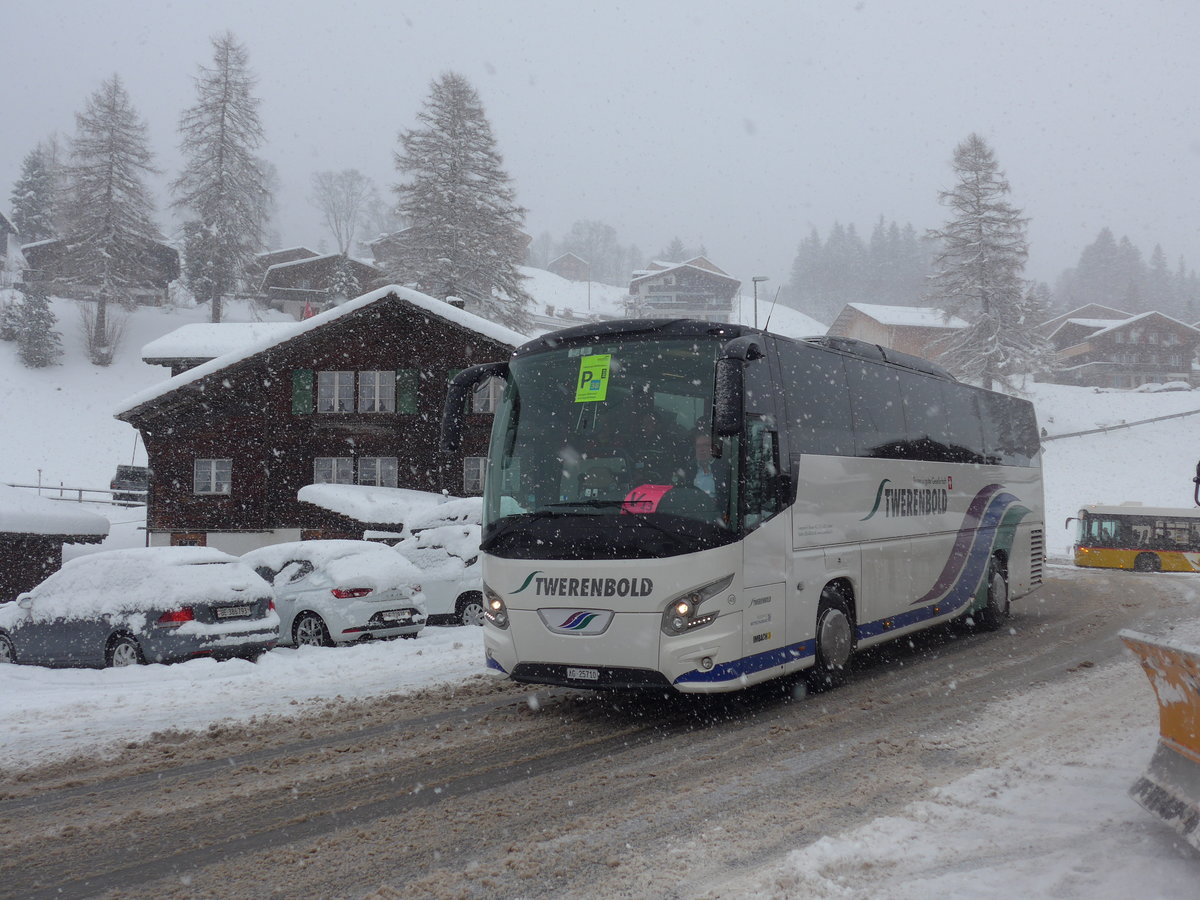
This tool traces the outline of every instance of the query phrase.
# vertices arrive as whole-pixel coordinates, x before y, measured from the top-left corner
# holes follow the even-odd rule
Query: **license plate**
[[[252,611],[252,606],[232,606],[228,607],[218,607],[214,609],[216,617],[220,619],[249,616]]]
[[[403,611],[384,611],[380,613],[380,618],[385,621],[390,621],[394,622],[399,621],[406,621],[410,619],[410,614]]]
[[[568,679],[595,681],[599,680],[600,674],[597,669],[587,668],[567,667],[566,674]]]

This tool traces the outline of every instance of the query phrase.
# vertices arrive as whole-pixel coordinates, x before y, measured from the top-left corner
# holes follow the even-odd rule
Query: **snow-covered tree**
[[[67,196],[63,214],[64,278],[99,290],[88,349],[94,363],[108,366],[114,349],[108,340],[107,303],[113,299],[132,306],[129,289],[148,280],[152,269],[151,247],[160,237],[152,221],[154,203],[143,179],[154,171],[144,123],[136,113],[118,76],[114,74],[88,99],[85,111],[76,115],[77,131],[71,143],[70,161],[65,171]]]
[[[953,215],[943,228],[928,234],[941,241],[941,251],[935,259],[928,302],[941,308],[948,318],[954,315],[966,321],[968,327],[953,332],[938,343],[939,360],[956,374],[990,389],[996,382],[1010,384],[1010,376],[1025,371],[1044,356],[1044,340],[1034,329],[1038,322],[1029,321],[1027,304],[1028,284],[1021,278],[1027,255],[1025,227],[1028,220],[1007,199],[1011,187],[986,142],[978,134],[972,134],[955,148],[953,166],[958,182],[951,190],[940,192],[939,201],[950,208]]]
[[[361,293],[361,287],[346,256],[342,254],[338,260],[332,271],[328,288],[331,299],[336,303],[356,297]]]
[[[60,334],[54,327],[57,321],[46,294],[39,284],[33,283],[26,286],[24,292],[24,301],[19,307],[16,325],[16,340],[18,344],[20,357],[24,365],[31,368],[39,368],[56,364],[62,355]]]
[[[375,203],[376,191],[372,181],[354,168],[338,172],[326,171],[315,173],[312,180],[311,202],[322,214],[325,223],[337,244],[337,252],[345,256],[349,254],[368,210]]]
[[[211,321],[220,323],[222,297],[236,288],[239,277],[260,249],[269,196],[266,178],[255,152],[264,139],[258,111],[259,101],[252,92],[256,81],[249,69],[247,51],[229,31],[213,38],[214,59],[212,68],[201,65],[196,80],[197,100],[180,118],[181,150],[187,160],[183,171],[173,183],[174,204],[203,230],[191,229],[192,243],[187,269],[195,280],[188,283],[198,300],[211,302]]]
[[[395,165],[404,180],[395,186],[399,212],[408,224],[397,260],[389,261],[389,275],[400,283],[416,283],[420,289],[440,298],[453,296],[465,299],[486,316],[520,331],[527,329],[530,298],[522,285],[523,277],[518,270],[525,257],[524,209],[518,205],[478,94],[463,76],[448,72],[432,83],[431,93],[417,117],[420,126],[402,132]]]
[[[56,236],[55,215],[59,197],[59,165],[56,149],[53,153],[47,143],[40,143],[23,159],[21,173],[11,192],[12,222],[20,234],[22,242],[27,243],[48,239]]]

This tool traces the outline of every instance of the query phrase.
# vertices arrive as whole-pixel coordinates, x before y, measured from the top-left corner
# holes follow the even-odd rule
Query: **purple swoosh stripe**
[[[975,530],[985,506],[994,494],[1003,487],[998,484],[989,484],[979,491],[969,505],[959,530],[951,553],[941,573],[932,588],[923,596],[915,601],[914,605],[927,602],[944,593],[954,584],[968,557]]]
[[[582,619],[587,614],[583,612],[576,612],[569,617],[568,620],[564,621],[559,627],[564,629],[576,627]]]
[[[941,600],[953,608],[964,605],[970,600],[984,575],[991,557],[992,549],[996,539],[996,530],[1006,511],[1018,498],[1007,492],[997,494],[992,500],[976,533],[976,539],[959,579],[952,590]]]

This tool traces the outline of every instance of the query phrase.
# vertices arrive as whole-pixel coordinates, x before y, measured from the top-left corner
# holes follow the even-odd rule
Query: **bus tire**
[[[1008,617],[1010,610],[1009,588],[1005,571],[999,558],[993,557],[989,563],[986,605],[972,615],[979,630],[991,631],[999,628]]]
[[[846,670],[854,651],[855,626],[850,606],[841,589],[834,585],[827,585],[822,593],[817,613],[815,634],[814,663],[807,674],[810,689],[817,691],[826,690],[843,684],[846,679]]]
[[[1161,571],[1161,561],[1157,554],[1144,552],[1138,554],[1133,565],[1133,570],[1139,572],[1154,572]]]

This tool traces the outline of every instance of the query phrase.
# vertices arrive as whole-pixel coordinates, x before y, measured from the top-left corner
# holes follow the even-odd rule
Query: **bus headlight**
[[[505,603],[499,595],[484,583],[483,587],[484,599],[484,617],[487,622],[500,629],[508,629],[510,622]]]
[[[663,633],[669,636],[676,636],[707,625],[717,618],[719,611],[701,612],[699,607],[707,600],[726,591],[733,581],[733,574],[682,593],[671,600],[664,611],[661,626]]]

